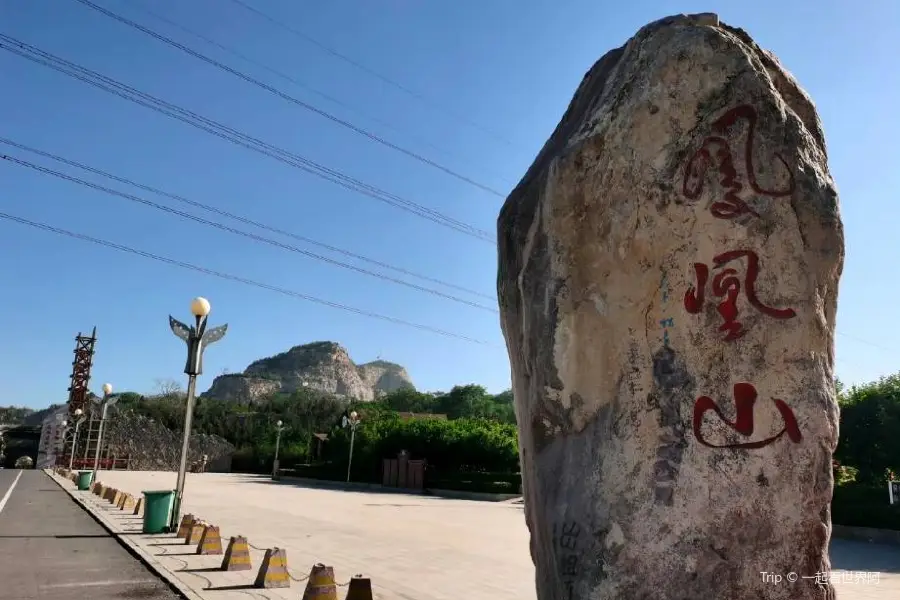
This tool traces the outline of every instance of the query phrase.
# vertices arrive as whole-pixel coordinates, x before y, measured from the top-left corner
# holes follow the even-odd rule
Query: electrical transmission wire
[[[498,133],[462,115],[433,102],[421,94],[341,53],[319,41],[308,34],[276,19],[256,8],[247,4],[241,0],[230,0],[235,4],[276,26],[285,30],[316,46],[328,54],[345,62],[420,101],[480,131],[509,146],[514,145],[511,141]]]
[[[336,266],[437,296],[489,312],[498,313],[497,309],[422,286],[336,260],[287,244],[199,217],[137,196],[116,190],[8,155],[0,154],[0,159],[43,173],[156,209],[204,225],[293,252]]]
[[[368,197],[375,199],[433,222],[486,242],[496,244],[491,234],[392,193],[388,192],[306,158],[258,139],[189,110],[157,98],[118,81],[44,51],[10,36],[0,33],[0,48],[32,62],[52,69],[127,100],[183,122],[240,146],[266,155],[279,161]]]
[[[175,28],[222,50],[295,85],[334,104],[356,113],[397,133],[407,136],[432,149],[446,156],[454,156],[459,159],[459,154],[438,146],[422,137],[408,131],[404,131],[391,123],[357,107],[351,105],[333,96],[315,88],[284,72],[251,57],[230,46],[217,41],[206,35],[173,20],[133,1],[129,6]],[[497,177],[505,183],[512,184],[508,180],[502,177]]]
[[[265,289],[296,298],[365,316],[457,339],[484,346],[499,347],[493,343],[429,326],[416,323],[319,298],[277,286],[222,272],[140,250],[123,245],[34,221],[6,213],[0,211],[0,218],[72,238],[81,240],[182,268],[255,287]]]
[[[115,175],[94,167],[22,144],[0,136],[0,142],[19,149],[74,167],[144,190],[154,194],[175,200],[239,222],[282,235],[337,253],[409,276],[484,298],[489,300],[496,301],[496,297],[473,290],[469,288],[417,273],[376,260],[269,225],[196,201]]]
[[[455,178],[496,196],[503,198],[505,194],[415,152],[404,148],[315,106],[288,94],[256,78],[205,55],[175,40],[150,29],[134,21],[87,0],[75,0],[75,1],[127,26],[131,27],[196,58],[240,78],[306,110],[314,113],[373,141],[441,171]]]

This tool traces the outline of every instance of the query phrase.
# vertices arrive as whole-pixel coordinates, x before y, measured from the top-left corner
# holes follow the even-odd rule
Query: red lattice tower
[[[79,333],[76,338],[75,356],[71,378],[71,384],[69,388],[69,398],[68,402],[70,422],[74,423],[74,414],[77,409],[81,409],[85,414],[88,412],[87,401],[88,386],[92,364],[96,339],[96,326],[90,336],[84,336]]]

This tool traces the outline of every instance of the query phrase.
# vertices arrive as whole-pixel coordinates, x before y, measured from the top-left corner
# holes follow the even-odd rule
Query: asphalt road
[[[54,482],[41,471],[2,469],[0,473],[0,597],[4,600],[29,600],[51,598],[58,600],[85,600],[128,599],[173,600],[181,598],[114,539],[109,533],[84,511]]]

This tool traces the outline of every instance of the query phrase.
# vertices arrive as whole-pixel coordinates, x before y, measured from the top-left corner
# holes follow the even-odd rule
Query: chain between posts
[[[310,575],[308,573],[306,576],[298,578],[293,575],[290,570],[286,568],[287,573],[290,579],[295,582],[300,583],[305,581],[309,579]],[[247,546],[255,550],[264,552],[270,548],[259,547],[252,544],[248,542]],[[339,587],[346,587],[350,584],[350,580],[346,581],[348,582],[342,583],[335,582],[335,585]]]
[[[287,573],[290,579],[295,582],[300,583],[305,581],[309,579],[310,575],[308,573],[305,577],[299,578],[293,577],[295,576],[291,574],[290,570],[286,568]]]

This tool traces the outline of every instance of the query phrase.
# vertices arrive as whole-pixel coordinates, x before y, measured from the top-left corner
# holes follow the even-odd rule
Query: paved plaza
[[[334,567],[338,583],[346,582],[355,572],[371,577],[378,600],[534,600],[533,568],[528,550],[528,537],[521,505],[446,499],[400,494],[319,489],[289,482],[275,483],[265,477],[234,474],[189,474],[186,486],[185,510],[221,528],[224,540],[233,535],[245,535],[253,546],[286,548],[290,574],[302,579],[317,561]],[[129,537],[197,593],[198,598],[224,600],[252,597],[271,598],[298,598],[305,583],[293,583],[291,589],[249,590],[263,553],[252,550],[254,571],[231,573],[216,572],[222,556],[196,556],[192,547],[172,543],[172,536],[148,536],[137,534],[140,521],[113,509],[90,494],[76,493],[90,499],[94,510],[127,532]],[[900,597],[900,548],[835,539],[831,549],[839,600],[895,600]],[[100,473],[99,481],[136,495],[143,490],[173,489],[175,473],[117,471]],[[72,490],[72,484],[64,480],[62,486]]]

